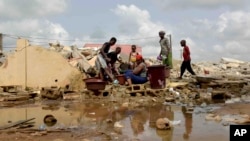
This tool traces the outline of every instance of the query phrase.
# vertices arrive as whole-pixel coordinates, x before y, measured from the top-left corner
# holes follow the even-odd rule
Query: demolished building
[[[71,85],[75,89],[80,89],[84,87],[82,79],[85,75],[75,67],[72,66],[67,59],[66,59],[59,53],[57,51],[42,47],[43,46],[30,45],[29,41],[25,39],[17,39],[17,46],[15,51],[8,54],[6,59],[0,68],[0,86],[13,85],[20,85],[24,88],[27,87],[31,87],[35,88],[55,86],[63,87],[66,85]]]

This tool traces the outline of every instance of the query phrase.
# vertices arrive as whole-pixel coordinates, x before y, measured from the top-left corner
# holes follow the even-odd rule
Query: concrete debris
[[[62,46],[58,43],[59,44],[54,44],[50,43],[49,46],[50,44],[50,49],[55,51],[61,53],[63,57],[69,61],[69,65],[70,63],[73,67],[77,67],[80,71],[85,72],[92,66],[89,64],[87,59],[86,58],[76,46]]]
[[[95,69],[95,61],[98,50],[90,48],[82,48],[80,49],[75,46],[64,46],[58,42],[54,43],[49,43],[50,47],[49,49],[43,48],[44,47],[30,45],[29,41],[24,39],[19,39],[17,42],[16,52],[3,56],[7,56],[7,61],[0,67],[0,73],[5,74],[0,81],[0,85],[21,85],[24,87],[48,87],[55,85],[62,87],[72,83],[81,83],[76,87],[80,89],[84,88],[84,82],[81,80],[77,82],[71,82],[79,79],[76,78],[82,78],[87,75],[79,76],[83,73],[88,74],[92,77],[97,75]],[[250,63],[230,58],[226,58],[222,57],[220,62],[217,63],[213,62],[200,62],[193,64],[192,63],[194,71],[198,74],[196,78],[200,75],[203,79],[210,80],[205,83],[196,79],[196,82],[199,83],[200,87],[204,88],[213,84],[219,86],[224,86],[218,81],[226,81],[231,84],[237,81],[241,82],[244,85],[250,81]],[[179,69],[181,62],[180,60],[173,60],[174,67],[171,71],[170,82],[166,86],[171,88],[182,87],[189,87],[190,82],[194,82],[193,77],[188,81],[183,80],[176,83],[173,79],[179,75]],[[148,65],[157,64],[161,63],[155,58],[144,58]],[[140,88],[134,93],[141,93],[145,96],[145,91]],[[19,62],[24,60],[27,56],[26,66]],[[155,91],[151,91],[152,95],[160,95]],[[187,72],[183,77],[185,78],[190,76]],[[191,93],[194,91],[186,91],[182,93]],[[163,90],[160,94],[166,93]],[[6,78],[16,78],[11,80]],[[179,93],[174,95],[178,97]],[[18,73],[14,72],[18,70]],[[57,61],[50,61],[55,60]]]
[[[165,97],[165,101],[168,102],[174,102],[175,100],[175,98],[173,97]]]
[[[205,118],[207,120],[211,120],[218,121],[218,122],[222,120],[221,116],[213,114],[207,114]]]
[[[245,62],[240,60],[229,58],[222,57],[221,60],[221,62],[226,64],[231,63],[240,64],[244,64]]]
[[[17,47],[15,53],[6,54],[0,53],[0,72],[1,76],[0,83],[0,106],[8,106],[13,105],[13,102],[26,102],[32,99],[38,98],[55,100],[59,99],[68,100],[104,99],[108,99],[110,104],[118,103],[119,99],[135,97],[140,97],[135,103],[128,101],[122,101],[122,108],[127,109],[137,107],[141,105],[150,103],[156,104],[157,102],[165,104],[163,106],[176,105],[186,107],[186,114],[195,114],[196,106],[202,109],[208,109],[208,105],[219,99],[226,105],[242,102],[248,100],[242,97],[250,95],[250,63],[229,58],[222,58],[220,62],[201,62],[192,64],[193,68],[197,75],[193,77],[186,72],[182,80],[176,79],[179,75],[181,60],[173,60],[174,67],[171,71],[170,77],[166,79],[166,86],[161,89],[151,89],[150,82],[144,84],[128,86],[107,84],[104,90],[91,91],[87,89],[83,79],[96,76],[95,61],[98,50],[87,48],[78,49],[76,46],[64,46],[59,43],[50,43],[50,49],[38,46],[30,45],[28,41],[20,38],[17,42]],[[240,123],[249,123],[249,115],[245,115],[242,119],[238,120],[234,118],[228,119],[217,114],[206,114],[205,119],[209,121],[222,121]],[[157,129],[170,129],[172,125],[171,121],[167,118],[158,117],[152,121],[156,123]],[[145,58],[145,62],[149,65],[160,64],[158,60],[151,58]],[[115,128],[121,128],[126,126],[117,121],[113,124]],[[120,64],[122,71],[129,66],[126,64]],[[90,113],[89,116],[99,115],[97,111],[96,113]],[[114,120],[110,118],[106,123],[113,123]],[[117,129],[117,134],[121,131]],[[180,124],[179,120],[176,124]],[[205,110],[206,113],[210,110]],[[227,123],[222,124],[227,126]]]
[[[238,124],[249,124],[250,122],[250,120],[249,115],[243,114],[245,115],[226,115],[222,116],[221,121],[222,119],[222,124],[225,126],[227,126],[231,124],[229,123],[233,124],[231,123]]]
[[[59,98],[62,98],[63,97],[63,93],[64,91],[59,87],[42,87],[41,92],[41,97],[44,98],[55,100]]]
[[[214,90],[212,92],[212,99],[228,99],[232,97],[228,94],[227,93],[229,92],[225,91],[220,91],[216,90],[218,91]]]

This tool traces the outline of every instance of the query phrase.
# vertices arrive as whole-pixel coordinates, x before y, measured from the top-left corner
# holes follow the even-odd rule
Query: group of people
[[[114,83],[118,83],[117,82],[115,75],[120,75],[120,72],[114,64],[118,61],[123,64],[122,60],[118,59],[118,55],[120,54],[122,50],[121,47],[116,47],[115,51],[109,52],[110,51],[110,47],[116,44],[117,40],[114,36],[109,41],[104,43],[100,50],[100,53],[97,55],[96,64],[97,69],[101,78],[101,79],[106,80],[108,79]],[[130,68],[124,72],[124,75],[127,81],[128,86],[129,85],[136,84],[142,84],[148,81],[147,72],[147,65],[144,60],[141,54],[139,54],[136,50],[136,45],[132,45],[131,47],[131,51],[129,55],[129,60],[128,60]],[[165,32],[160,30],[159,35],[160,39],[159,43],[161,47],[160,53],[157,58],[157,59],[162,61],[162,64],[166,66],[167,69],[171,69],[173,68],[172,59],[172,47],[171,47],[169,39],[165,37]],[[186,45],[186,41],[181,39],[180,44],[183,48],[183,61],[180,70],[181,70],[180,74],[179,79],[182,79],[182,77],[186,69],[193,75],[195,75],[195,73],[192,69],[191,64],[191,60],[189,47]]]
[[[118,61],[123,64],[122,60],[118,59],[118,55],[122,52],[121,47],[116,47],[115,51],[109,52],[111,46],[115,45],[115,44],[117,40],[115,37],[112,37],[109,42],[105,42],[101,48],[96,60],[96,66],[100,76],[102,80],[109,80],[113,82],[114,83],[118,83],[116,79],[115,75],[120,75],[120,71],[119,70],[115,65],[116,61]],[[124,72],[124,75],[127,81],[128,86],[129,85],[136,84],[142,84],[148,81],[147,76],[147,67],[145,62],[142,56],[137,52],[136,51],[136,45],[132,45],[131,47],[131,51],[129,57],[129,69]]]

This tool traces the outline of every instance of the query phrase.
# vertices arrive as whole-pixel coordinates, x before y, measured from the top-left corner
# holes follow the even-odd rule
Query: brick
[[[145,85],[141,84],[136,85],[129,86],[125,89],[125,93],[130,94],[139,93],[143,93],[144,95],[146,88],[145,90]]]

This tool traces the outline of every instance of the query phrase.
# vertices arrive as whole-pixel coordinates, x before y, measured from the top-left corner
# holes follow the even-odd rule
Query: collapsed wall
[[[82,80],[83,74],[76,68],[71,66],[65,58],[59,53],[40,46],[34,46],[29,44],[28,40],[24,39],[18,39],[17,43],[17,47],[15,52],[11,53],[7,56],[7,60],[5,62],[0,68],[0,86],[7,85],[21,85],[24,87],[42,87],[59,86],[63,87],[69,84],[75,89],[80,89],[84,87],[84,84]]]

